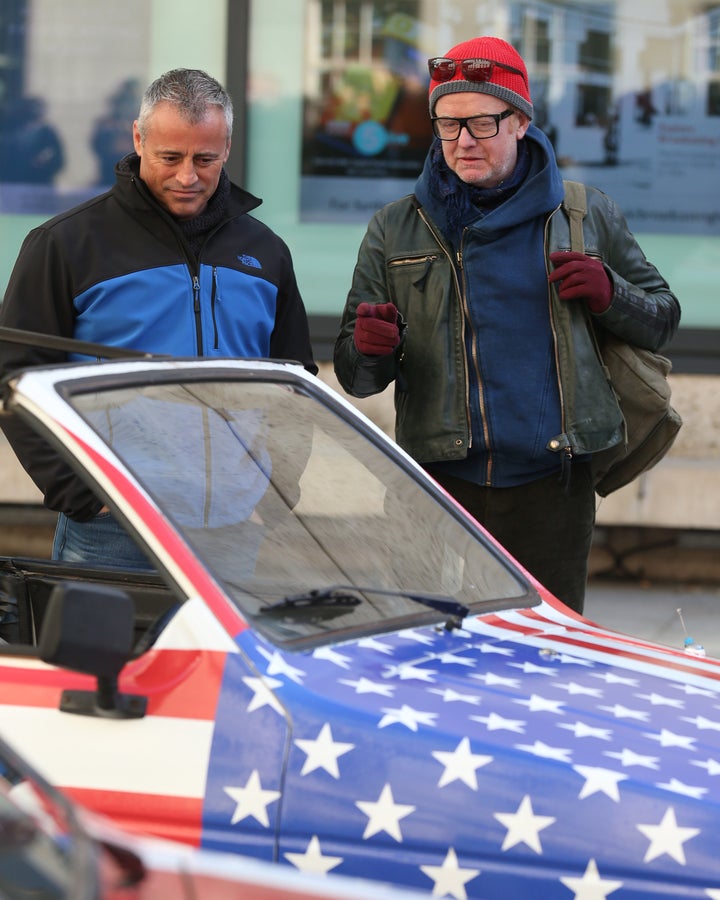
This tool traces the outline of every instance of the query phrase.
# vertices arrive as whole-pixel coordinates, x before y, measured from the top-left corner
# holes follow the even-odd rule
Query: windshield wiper
[[[323,589],[315,589],[289,596],[260,610],[259,615],[274,618],[292,618],[316,620],[334,618],[346,614],[349,608],[356,607],[362,603],[363,599],[355,589],[342,587],[331,587]]]
[[[459,627],[463,619],[469,615],[470,611],[468,607],[446,596],[407,590],[390,590],[373,587],[346,585],[333,585],[326,588],[315,589],[289,596],[263,609],[261,615],[269,615],[285,614],[292,611],[312,610],[316,612],[322,609],[327,617],[341,615],[348,609],[361,604],[365,594],[371,594],[405,598],[435,610],[448,617],[444,626],[449,630]]]

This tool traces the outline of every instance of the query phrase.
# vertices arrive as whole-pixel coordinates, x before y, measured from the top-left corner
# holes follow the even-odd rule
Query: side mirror
[[[94,692],[71,690],[63,691],[60,710],[71,713],[116,718],[136,718],[144,716],[147,702],[145,697],[120,694],[118,690],[118,675],[132,654],[134,634],[134,612],[132,600],[124,591],[110,587],[68,582],[56,585],[52,590],[40,633],[38,646],[40,658],[46,663],[96,676],[98,689]]]

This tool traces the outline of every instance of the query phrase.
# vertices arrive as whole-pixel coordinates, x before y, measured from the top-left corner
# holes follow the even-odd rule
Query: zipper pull
[[[572,448],[568,446],[563,449],[561,459],[561,473],[560,480],[562,488],[565,493],[569,490],[571,475],[573,455]]]
[[[421,292],[424,292],[426,280],[430,272],[433,263],[436,257],[429,255],[425,257],[425,264],[424,269],[421,275],[417,280],[413,282],[413,286]]]
[[[194,311],[195,313],[199,312],[200,308],[200,290],[199,279],[197,275],[193,275],[193,295]]]
[[[460,269],[462,269],[463,265],[463,257],[462,250],[458,250],[456,254],[456,258],[458,267]]]

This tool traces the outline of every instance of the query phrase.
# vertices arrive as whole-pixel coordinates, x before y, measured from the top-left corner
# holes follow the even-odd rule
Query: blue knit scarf
[[[445,220],[439,224],[445,236],[453,246],[458,247],[463,229],[504,202],[517,191],[529,172],[531,164],[531,158],[528,142],[522,140],[518,142],[518,157],[516,165],[510,177],[494,187],[481,187],[465,183],[449,168],[443,156],[441,142],[436,139],[430,150],[430,165],[428,171],[428,191],[439,201],[438,206],[444,210]]]

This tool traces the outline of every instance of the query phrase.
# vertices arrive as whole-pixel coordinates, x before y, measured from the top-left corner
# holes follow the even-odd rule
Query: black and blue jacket
[[[316,374],[306,313],[296,281],[291,254],[285,243],[268,227],[249,214],[262,200],[232,184],[224,218],[208,233],[198,254],[193,252],[177,222],[154,199],[139,177],[131,155],[116,167],[116,184],[107,192],[61,214],[32,230],[22,245],[0,309],[0,325],[152,353],[181,357],[210,356],[296,360]],[[22,463],[44,495],[46,505],[79,520],[88,519],[102,506],[49,450],[4,429]],[[0,342],[0,375],[5,376],[16,369],[65,361],[67,354],[52,350]]]
[[[181,356],[267,357],[296,360],[315,372],[306,314],[297,286],[290,252],[283,240],[250,214],[262,201],[233,184],[224,220],[209,234],[196,260],[175,220],[156,203],[132,166],[118,165],[116,183],[111,190],[48,221],[30,232],[22,247],[6,292],[1,315],[2,325],[166,355]],[[4,373],[11,366],[61,361],[62,356],[46,351],[20,351],[23,360],[8,359],[4,352],[0,363]]]

